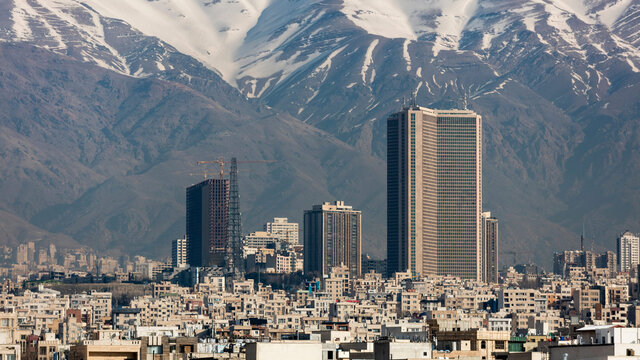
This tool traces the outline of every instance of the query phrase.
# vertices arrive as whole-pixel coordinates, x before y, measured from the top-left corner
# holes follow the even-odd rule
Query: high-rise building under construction
[[[411,105],[389,117],[387,123],[387,191],[388,203],[387,266],[389,274],[409,270],[416,276],[433,275],[452,275],[480,281],[482,270],[482,118],[474,112],[467,110],[435,110]]]
[[[186,191],[186,231],[188,264],[193,267],[212,266],[225,267],[228,254],[229,230],[229,205],[230,185],[228,179],[207,179],[199,183],[188,187]]]

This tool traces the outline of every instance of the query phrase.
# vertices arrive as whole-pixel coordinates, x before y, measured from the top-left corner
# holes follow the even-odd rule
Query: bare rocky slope
[[[326,199],[347,199],[358,208],[379,209],[384,208],[384,194],[374,190],[383,187],[383,165],[381,160],[359,152],[331,135],[263,106],[249,104],[223,82],[202,80],[201,87],[208,90],[209,96],[178,83],[155,79],[136,79],[28,45],[1,44],[0,49],[0,108],[5,109],[0,116],[0,158],[3,174],[0,180],[0,191],[3,195],[3,241],[11,243],[28,240],[55,241],[64,246],[73,245],[71,238],[84,245],[115,254],[125,252],[167,256],[170,240],[184,232],[184,188],[201,179],[188,174],[202,171],[195,164],[197,160],[211,160],[221,155],[236,156],[240,159],[274,159],[278,163],[247,166],[240,175],[247,230],[255,228],[271,216],[287,216],[299,220],[303,209]],[[364,223],[373,233],[383,233],[384,225],[376,222],[381,216],[372,210]],[[359,181],[342,181],[352,173],[367,174]],[[12,218],[22,219],[26,225],[10,224]],[[25,227],[32,232],[29,237],[22,232]],[[380,243],[383,237],[377,236],[374,243]]]

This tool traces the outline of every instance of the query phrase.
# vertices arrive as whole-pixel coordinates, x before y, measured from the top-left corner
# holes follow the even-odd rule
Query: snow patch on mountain
[[[411,41],[412,40],[407,39],[403,44],[403,58],[404,58],[407,65],[406,68],[408,72],[411,71],[411,59],[408,47]]]
[[[311,76],[315,76],[322,72],[323,73],[324,73],[322,81],[326,80],[326,76],[328,72],[331,68],[333,59],[346,48],[344,46],[334,51],[325,59],[323,63],[316,68],[311,74]]]
[[[82,0],[104,16],[124,20],[146,35],[155,36],[165,42],[170,44],[180,51],[197,59],[221,72],[226,81],[234,83],[234,76],[239,69],[234,54],[235,50],[243,43],[243,39],[250,29],[254,27],[263,11],[269,4],[271,0],[225,0],[215,1],[193,0],[158,0],[154,1],[140,0]]]
[[[546,3],[542,0],[539,2],[544,3],[545,9],[548,14],[547,20],[547,24],[558,31],[561,39],[565,41],[571,46],[579,50],[580,47],[571,27],[568,22],[568,20],[574,13],[567,12],[566,8],[559,7],[555,4]]]
[[[12,29],[14,33],[17,40],[29,40],[33,37],[29,23],[29,18],[37,15],[33,9],[28,4],[25,0],[14,0],[14,7],[11,12],[11,16],[13,23]]]
[[[596,16],[601,22],[609,27],[613,27],[617,20],[619,20],[625,12],[633,2],[633,0],[620,0],[610,4],[604,9],[597,13],[596,12]]]
[[[343,5],[342,12],[357,26],[372,34],[390,38],[401,38],[414,40],[417,39],[416,28],[412,23],[408,14],[402,6],[401,1],[375,0],[344,0]]]
[[[465,27],[477,9],[477,0],[398,0],[394,1],[384,0],[344,0],[342,12],[359,27],[372,34],[389,38],[400,38],[415,40],[426,34],[437,34],[434,43],[433,52],[436,56],[442,50],[458,50],[458,42]]]
[[[364,62],[361,71],[362,81],[365,85],[367,82],[367,74],[373,64],[373,52],[378,44],[379,43],[379,39],[374,39],[370,44],[366,52]],[[371,75],[369,83],[373,82],[375,78],[375,69],[371,69]]]
[[[12,18],[14,22],[13,26],[13,30],[19,40],[31,40],[33,36],[32,26],[39,26],[45,30],[48,38],[55,41],[56,45],[49,48],[60,49],[66,49],[67,47],[58,31],[49,22],[46,17],[40,16],[43,15],[26,0],[14,0],[14,8],[12,11]],[[40,3],[35,3],[36,7],[40,6]]]

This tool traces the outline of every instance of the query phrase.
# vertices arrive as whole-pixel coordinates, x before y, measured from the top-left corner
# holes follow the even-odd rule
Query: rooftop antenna
[[[404,96],[402,96],[402,108],[403,110],[406,109],[406,101]]]
[[[417,94],[414,92],[412,92],[412,107],[415,108],[417,107],[416,102],[416,98]]]

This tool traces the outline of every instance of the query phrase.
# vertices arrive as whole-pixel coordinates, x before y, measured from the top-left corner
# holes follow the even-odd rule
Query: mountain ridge
[[[229,154],[245,159],[265,158],[278,160],[277,164],[253,166],[248,174],[241,174],[241,184],[247,229],[255,228],[270,217],[281,215],[296,219],[302,216],[302,210],[319,201],[344,197],[349,192],[352,205],[358,206],[369,204],[380,209],[384,200],[381,194],[373,195],[360,184],[344,184],[337,190],[331,184],[335,174],[355,169],[363,173],[379,174],[370,181],[374,184],[382,178],[380,160],[357,153],[349,146],[325,133],[288,116],[263,107],[255,109],[243,103],[232,103],[221,95],[222,104],[184,85],[159,79],[139,79],[128,77],[27,45],[0,44],[0,60],[5,70],[0,77],[0,91],[3,95],[3,108],[10,110],[0,117],[3,134],[11,134],[23,144],[24,152],[17,151],[15,142],[3,141],[3,161],[0,165],[5,171],[0,189],[10,208],[16,215],[53,234],[61,233],[99,251],[116,254],[126,251],[154,256],[166,256],[172,239],[184,232],[184,188],[197,181],[188,172],[198,172],[195,161]],[[34,170],[26,177],[20,173],[25,170],[24,153],[31,154]],[[19,102],[4,95],[20,87],[26,100]],[[371,229],[382,229],[372,218],[364,220]],[[13,178],[20,181],[19,191],[11,191]],[[16,85],[16,80],[29,78],[30,86]],[[78,169],[83,169],[89,175],[69,176]],[[51,179],[52,174],[59,174],[67,180]],[[35,114],[25,113],[24,109],[35,109]],[[60,101],[53,95],[57,93],[66,100]],[[71,121],[78,117],[85,119],[78,123]],[[17,62],[30,56],[34,60]],[[67,159],[68,163],[59,163],[57,159]],[[62,136],[69,131],[73,136]]]

